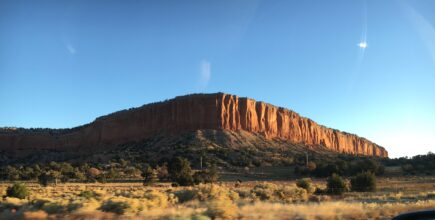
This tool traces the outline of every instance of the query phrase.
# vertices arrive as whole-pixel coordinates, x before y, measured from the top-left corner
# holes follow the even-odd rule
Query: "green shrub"
[[[285,186],[277,189],[274,193],[275,198],[274,201],[279,202],[284,202],[288,203],[295,202],[305,201],[308,199],[308,195],[306,190],[301,188],[286,186]]]
[[[48,172],[45,172],[41,173],[38,177],[38,181],[40,185],[44,186],[48,186],[49,183],[54,183],[56,186],[62,176],[60,172],[52,170]]]
[[[311,194],[312,193],[315,191],[315,187],[313,186],[312,181],[310,178],[302,178],[304,179],[300,179],[296,181],[296,185],[301,188],[305,189],[307,192]]]
[[[13,185],[7,188],[6,192],[6,196],[8,197],[12,197],[22,199],[24,199],[30,195],[30,193],[26,186],[24,184],[20,183],[14,183]]]
[[[219,200],[223,199],[228,200],[234,201],[240,198],[238,193],[227,188],[216,185],[210,184],[201,184],[197,186],[196,186],[191,189],[182,190],[175,192],[175,194],[180,202],[184,202],[196,199],[202,202],[204,201]]]
[[[101,195],[100,194],[95,192],[95,191],[94,191],[87,190],[80,192],[79,196],[87,199],[92,199],[92,198],[97,200],[100,199]]]
[[[171,162],[168,170],[170,175],[171,180],[172,180],[177,183],[181,186],[188,186],[193,185],[194,181],[192,175],[192,171],[190,166],[190,162],[186,159],[181,157],[175,157]]]
[[[342,195],[344,192],[348,191],[348,188],[346,183],[341,177],[336,174],[333,174],[332,176],[327,179],[327,192],[330,194]]]
[[[376,189],[376,177],[373,173],[369,172],[365,172],[358,174],[358,175],[351,179],[351,187],[352,191],[358,191],[362,192],[371,191],[375,191]]]
[[[193,177],[195,184],[204,183],[214,183],[218,180],[219,176],[217,169],[215,165],[208,165],[208,167],[204,170],[196,172],[193,176]]]
[[[305,189],[287,186],[282,187],[272,183],[261,183],[263,184],[258,184],[254,186],[255,187],[251,190],[251,194],[254,200],[258,199],[264,201],[286,202],[303,201],[307,200],[308,197],[307,192]]]
[[[151,166],[147,165],[148,166],[145,166],[141,174],[141,175],[144,179],[143,180],[143,184],[146,185],[151,185],[156,182],[157,182],[157,173]]]
[[[263,201],[266,200],[270,200],[274,197],[274,193],[276,189],[277,191],[277,185],[270,183],[263,183],[255,185],[252,189],[251,192],[251,194],[255,197],[253,198],[258,198],[258,199]]]
[[[68,205],[59,203],[57,202],[48,202],[43,204],[42,208],[46,213],[51,214],[66,213],[68,210]]]
[[[185,189],[177,191],[174,193],[180,203],[186,202],[195,199],[196,194],[193,190]]]
[[[130,208],[130,205],[128,203],[121,201],[117,201],[107,200],[109,201],[105,201],[99,209],[105,212],[111,212],[120,215],[124,214],[125,211]]]

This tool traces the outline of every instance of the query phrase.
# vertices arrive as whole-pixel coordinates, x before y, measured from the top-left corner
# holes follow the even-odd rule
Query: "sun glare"
[[[361,42],[357,45],[361,48],[364,49],[367,47],[367,43],[365,42]]]

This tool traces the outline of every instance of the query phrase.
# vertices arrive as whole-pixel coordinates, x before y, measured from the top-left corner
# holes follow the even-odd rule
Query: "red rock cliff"
[[[385,149],[363,138],[319,125],[307,118],[302,117],[292,111],[261,102],[246,98],[242,98],[232,95],[218,93],[216,94],[201,94],[178,97],[167,101],[145,105],[141,107],[122,111],[98,118],[92,123],[72,129],[46,129],[36,130],[20,129],[16,130],[6,129],[0,130],[0,149],[8,151],[37,148],[72,150],[96,149],[144,139],[162,133],[176,133],[201,129],[213,129],[244,130],[261,134],[269,138],[279,138],[298,143],[315,146],[321,145],[338,152],[352,154],[387,157],[388,153]]]

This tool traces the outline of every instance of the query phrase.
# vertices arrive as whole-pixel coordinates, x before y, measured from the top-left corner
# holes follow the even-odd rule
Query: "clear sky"
[[[120,110],[191,93],[224,92],[253,98],[291,109],[324,125],[360,135],[386,147],[392,157],[424,154],[435,149],[435,0],[408,1],[404,0],[343,0],[337,1],[291,0],[218,0],[178,1],[156,0],[151,1],[113,0],[40,1],[0,0],[0,126],[66,128],[88,123],[99,116]]]

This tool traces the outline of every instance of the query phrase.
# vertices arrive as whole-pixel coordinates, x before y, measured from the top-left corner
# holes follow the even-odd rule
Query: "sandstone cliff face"
[[[320,145],[324,146],[334,151],[351,154],[380,156],[387,157],[388,153],[384,148],[356,135],[345,133],[319,125],[310,119],[302,117],[292,111],[261,102],[257,102],[251,99],[242,98],[232,95],[221,94],[218,99],[218,109],[221,121],[221,126],[223,129],[236,130],[242,129],[247,131],[260,133],[269,138],[273,138],[277,137],[288,140],[292,142],[315,146]]]
[[[0,130],[0,150],[9,151],[38,148],[62,150],[93,150],[110,147],[129,142],[141,140],[156,135],[166,133],[176,134],[182,132],[203,129],[220,129],[236,131],[243,130],[261,134],[268,138],[280,138],[296,143],[301,143],[312,146],[323,146],[331,150],[343,153],[387,157],[388,153],[385,149],[363,138],[321,126],[309,119],[300,116],[292,111],[261,102],[246,98],[242,98],[232,95],[218,93],[216,94],[192,95],[180,97],[167,101],[145,105],[139,108],[122,111],[98,118],[92,123],[72,129],[56,130],[47,129],[33,131],[25,129],[13,130]]]

